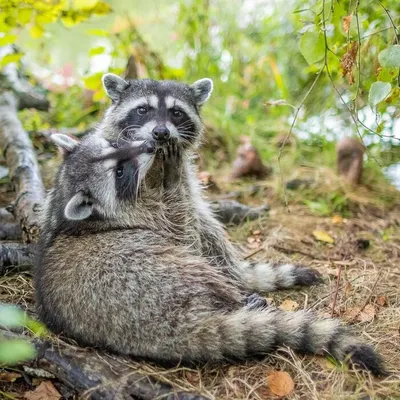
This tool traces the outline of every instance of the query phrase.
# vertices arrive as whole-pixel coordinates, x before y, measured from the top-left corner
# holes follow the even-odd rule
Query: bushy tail
[[[233,272],[244,285],[247,290],[251,291],[266,292],[289,288],[295,286],[311,286],[322,282],[321,276],[316,270],[299,265],[288,263],[284,264],[248,262],[242,262]]]
[[[228,358],[245,359],[258,354],[264,354],[270,352],[279,346],[287,346],[299,352],[315,354],[329,354],[341,361],[348,361],[379,376],[385,374],[381,359],[371,346],[359,342],[345,327],[341,326],[339,321],[334,319],[317,319],[314,313],[305,311],[289,312],[268,308],[261,310],[251,310],[245,308],[228,314],[208,316],[197,322],[191,331],[190,348],[193,357],[209,360],[222,360]]]

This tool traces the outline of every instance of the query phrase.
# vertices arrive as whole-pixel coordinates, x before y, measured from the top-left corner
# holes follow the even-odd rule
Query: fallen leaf
[[[343,28],[346,34],[347,33],[349,32],[353,14],[351,14],[343,18]]]
[[[21,377],[21,374],[14,372],[2,371],[4,372],[0,372],[0,382],[13,382],[17,379]]]
[[[343,222],[343,217],[342,217],[339,215],[334,215],[332,218],[332,223],[335,224],[342,224]]]
[[[252,232],[254,236],[255,235],[256,236],[261,234],[261,231],[260,230],[256,230]]]
[[[344,318],[350,321],[365,322],[369,322],[373,321],[374,317],[375,317],[376,313],[375,307],[371,304],[367,304],[361,312],[361,307],[348,308],[344,314]]]
[[[288,299],[286,300],[284,300],[279,307],[281,310],[288,311],[295,311],[298,309],[299,305],[298,303],[292,300]]]
[[[352,289],[352,285],[347,281],[344,288],[344,297],[348,298],[351,294]]]
[[[334,239],[326,232],[324,231],[314,230],[313,232],[313,236],[319,241],[332,244],[334,243]]]
[[[250,244],[255,242],[257,240],[253,237],[248,237],[247,240],[248,244],[249,242]]]
[[[267,385],[270,391],[275,395],[281,397],[286,396],[292,392],[294,388],[294,381],[287,372],[281,371],[277,371],[273,370],[268,373],[267,378]]]
[[[24,393],[24,399],[29,400],[57,400],[61,399],[61,396],[54,386],[51,381],[44,381],[33,391],[29,391]]]
[[[377,299],[376,303],[380,306],[386,306],[387,304],[387,297],[382,295],[379,295],[377,298]]]

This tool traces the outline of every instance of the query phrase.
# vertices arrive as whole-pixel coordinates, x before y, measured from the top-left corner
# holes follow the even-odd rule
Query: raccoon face
[[[113,138],[120,146],[124,141],[149,140],[154,140],[160,145],[175,137],[183,148],[195,147],[203,133],[203,124],[199,115],[200,106],[210,98],[213,87],[212,81],[207,78],[198,81],[191,85],[187,85],[176,81],[158,81],[146,79],[140,80],[125,80],[113,74],[105,74],[103,78],[103,85],[112,102],[104,117],[99,130],[107,138]]]
[[[125,206],[129,207],[137,196],[140,183],[151,166],[156,152],[154,143],[142,142],[137,142],[119,149],[115,149],[115,144],[105,139],[90,135],[80,141],[67,135],[55,134],[50,137],[61,149],[64,155],[64,160],[58,175],[55,189],[58,194],[58,200],[63,210],[63,216],[68,220],[83,220],[89,218],[117,218]]]

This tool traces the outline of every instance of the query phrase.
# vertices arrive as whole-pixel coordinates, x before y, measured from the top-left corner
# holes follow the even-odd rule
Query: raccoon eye
[[[146,107],[138,107],[137,110],[137,112],[139,115],[143,115],[147,114],[148,110]]]
[[[179,118],[183,116],[183,112],[177,109],[173,109],[172,112],[173,116],[177,118]]]
[[[117,168],[116,173],[117,178],[119,178],[119,179],[123,177],[124,173],[124,168],[121,166]]]

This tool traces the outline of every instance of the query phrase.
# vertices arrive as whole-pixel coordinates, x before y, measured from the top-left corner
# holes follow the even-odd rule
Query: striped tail
[[[316,270],[299,265],[288,263],[284,264],[268,263],[242,262],[234,272],[240,281],[244,283],[246,289],[250,291],[263,292],[275,291],[281,289],[286,289],[295,286],[309,286],[321,283],[322,282],[321,275]]]
[[[215,361],[233,358],[243,360],[252,356],[265,354],[271,352],[279,346],[287,346],[301,353],[321,354],[329,354],[340,361],[347,361],[378,376],[385,374],[381,358],[374,350],[372,346],[361,343],[336,319],[318,319],[313,312],[300,311],[296,312],[287,312],[270,308],[259,310],[254,310],[243,308],[228,314],[204,316],[190,329],[188,344],[189,359],[201,359],[205,361]],[[185,351],[186,355],[180,355],[187,359],[188,355]]]

